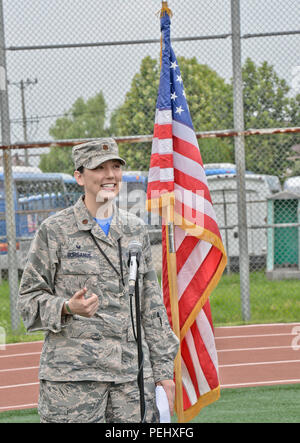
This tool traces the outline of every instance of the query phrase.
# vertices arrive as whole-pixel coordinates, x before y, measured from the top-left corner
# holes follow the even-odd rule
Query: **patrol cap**
[[[118,160],[124,165],[126,164],[125,160],[120,157],[117,144],[113,138],[102,138],[97,140],[88,142],[82,144],[76,145],[72,148],[72,156],[76,170],[82,166],[88,169],[94,169],[99,165],[109,160]]]

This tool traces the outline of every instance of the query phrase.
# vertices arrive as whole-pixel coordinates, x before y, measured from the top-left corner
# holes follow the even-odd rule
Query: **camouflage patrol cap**
[[[118,148],[117,144],[113,138],[102,138],[97,140],[88,142],[74,146],[72,150],[72,156],[76,170],[82,166],[88,169],[94,169],[99,165],[109,160],[118,160],[124,165],[126,164],[125,160],[119,156]]]

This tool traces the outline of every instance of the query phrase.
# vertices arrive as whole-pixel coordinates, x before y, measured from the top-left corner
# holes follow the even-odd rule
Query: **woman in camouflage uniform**
[[[173,364],[178,348],[178,340],[170,328],[156,274],[152,264],[150,243],[147,228],[139,218],[116,207],[114,200],[119,191],[124,161],[119,155],[117,145],[113,139],[100,139],[96,141],[75,146],[72,152],[76,170],[74,175],[78,183],[84,187],[84,196],[79,198],[76,204],[49,217],[41,225],[31,245],[19,292],[18,306],[25,325],[28,331],[45,330],[45,339],[41,356],[39,376],[40,382],[39,413],[42,422],[140,422],[139,388],[137,382],[138,365],[137,350],[131,323],[128,289],[128,245],[133,240],[139,241],[143,247],[139,268],[139,282],[141,303],[142,340],[144,359],[144,382],[147,422],[159,422],[155,399],[155,385],[161,384],[167,393],[170,409],[173,414],[174,395]]]

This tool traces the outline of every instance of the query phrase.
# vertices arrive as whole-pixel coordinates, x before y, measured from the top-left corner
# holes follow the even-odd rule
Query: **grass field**
[[[44,337],[42,333],[34,333],[30,334],[26,333],[26,330],[21,320],[20,323],[20,329],[17,331],[11,331],[10,309],[9,292],[9,287],[8,282],[4,280],[0,288],[0,327],[5,330],[6,338],[6,343],[10,343],[25,342],[30,341],[43,340]]]
[[[300,301],[299,280],[291,280],[269,281],[266,277],[264,272],[254,272],[250,274],[250,290],[251,324],[262,323],[297,322],[300,318]],[[229,275],[223,275],[217,287],[210,297],[214,326],[233,325],[243,324],[241,311],[240,292],[240,277],[237,273]]]
[[[220,400],[203,409],[193,422],[200,423],[300,423],[300,384],[284,385],[235,389],[223,389]],[[251,273],[250,282],[251,323],[290,322],[299,321],[300,315],[300,297],[299,284],[298,280],[268,281],[263,272]],[[243,324],[240,305],[239,274],[223,275],[218,286],[211,296],[211,304],[215,326]],[[6,343],[40,340],[44,339],[42,333],[27,334],[22,324],[18,332],[12,332],[10,326],[9,293],[8,282],[4,281],[0,288],[0,327],[4,329],[6,334]],[[21,411],[0,412],[0,423],[38,423],[39,419],[36,409],[29,409]]]
[[[193,419],[192,423],[300,423],[300,384],[290,384],[288,385],[283,385],[260,387],[256,387],[237,389],[225,389],[221,391],[221,398],[216,402],[204,408],[198,416]],[[36,408],[19,411],[10,411],[0,413],[0,423],[39,423],[39,419]],[[176,417],[173,417],[173,423],[176,423]]]
[[[251,316],[251,323],[266,323],[289,322],[299,321],[300,315],[300,299],[299,282],[294,280],[270,281],[266,279],[264,272],[256,272],[250,274],[250,294]],[[240,283],[239,274],[232,274],[230,275],[223,275],[217,287],[212,294],[210,299],[214,324],[216,326],[243,324],[240,300]],[[18,333],[11,331],[10,324],[9,293],[8,281],[4,281],[0,289],[0,326],[5,330],[7,343],[26,341],[43,340],[43,334],[39,333],[30,334],[26,334],[25,329],[22,324]]]

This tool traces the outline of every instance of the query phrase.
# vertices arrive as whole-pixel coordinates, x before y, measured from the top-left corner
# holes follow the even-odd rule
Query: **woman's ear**
[[[79,184],[80,186],[84,186],[84,183],[83,174],[77,170],[75,171],[74,172],[74,177],[78,185]]]

